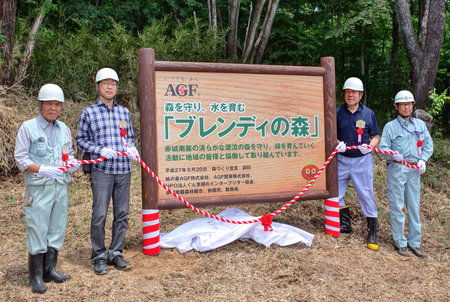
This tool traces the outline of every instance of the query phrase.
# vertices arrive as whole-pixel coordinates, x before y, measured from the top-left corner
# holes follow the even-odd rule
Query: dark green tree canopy
[[[33,89],[46,82],[58,80],[76,99],[90,96],[91,78],[96,69],[106,65],[117,68],[126,80],[125,99],[137,100],[137,49],[144,47],[155,48],[157,60],[228,62],[318,66],[322,56],[333,56],[336,62],[337,99],[339,103],[343,101],[341,87],[347,77],[356,76],[363,80],[365,87],[364,103],[376,111],[381,125],[396,113],[391,101],[398,90],[407,89],[413,91],[423,107],[429,106],[428,91],[434,88],[438,94],[444,92],[450,85],[449,69],[450,39],[446,15],[450,12],[446,0],[321,0],[201,0],[53,0],[47,10],[36,36],[36,43],[25,78],[21,83]],[[13,47],[7,48],[10,52],[2,53],[2,60],[10,63],[2,65],[2,74],[7,67],[11,78],[15,78],[35,18],[46,1],[42,0],[17,0],[17,6]]]

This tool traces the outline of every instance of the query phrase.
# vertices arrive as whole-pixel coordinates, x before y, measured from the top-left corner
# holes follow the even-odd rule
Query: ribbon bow
[[[125,129],[121,129],[120,133],[123,145],[126,146],[128,146],[128,143],[126,143],[125,138],[125,137],[127,134],[127,130]]]
[[[261,223],[264,227],[264,231],[273,231],[273,229],[271,225],[272,223],[272,215],[268,214],[264,214],[260,219]]]

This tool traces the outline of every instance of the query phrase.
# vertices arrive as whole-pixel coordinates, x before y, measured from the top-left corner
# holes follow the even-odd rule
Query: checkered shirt
[[[101,157],[100,152],[105,146],[119,152],[126,151],[127,147],[123,145],[120,133],[122,129],[126,130],[125,140],[129,147],[134,147],[134,134],[131,121],[131,116],[129,110],[115,102],[110,111],[107,105],[98,99],[96,103],[84,109],[81,113],[79,120],[79,125],[76,140],[77,145],[80,150],[91,153],[91,159],[95,159]],[[105,173],[112,174],[125,174],[131,172],[132,167],[130,159],[127,156],[119,155],[116,158],[105,160],[99,163],[94,163],[93,167]]]

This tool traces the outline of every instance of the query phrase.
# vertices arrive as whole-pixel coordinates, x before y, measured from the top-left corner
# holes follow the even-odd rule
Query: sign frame
[[[324,162],[333,151],[337,143],[336,128],[335,65],[333,57],[324,57],[320,59],[321,67],[262,65],[218,63],[179,62],[165,61],[155,61],[155,52],[152,48],[139,49],[139,80],[141,143],[141,158],[156,175],[158,170],[157,135],[156,71],[196,72],[221,73],[265,74],[278,75],[302,75],[323,77],[325,152]],[[197,198],[188,199],[189,203],[197,207],[222,206],[264,203],[287,202],[297,195],[290,192],[284,193],[265,193],[229,196],[224,196]],[[159,202],[158,189],[159,185],[146,170],[142,168],[142,209],[155,209],[164,210],[182,208],[187,208],[182,202],[173,197],[173,202]],[[326,182],[326,190],[305,192],[299,200],[325,199],[338,196],[337,175],[337,161],[332,161],[327,165]]]

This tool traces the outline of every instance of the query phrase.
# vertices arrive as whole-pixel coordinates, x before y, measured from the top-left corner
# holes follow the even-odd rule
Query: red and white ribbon
[[[128,146],[128,143],[126,143],[125,138],[125,137],[127,134],[127,133],[126,129],[121,129],[120,134],[122,142],[124,146]]]
[[[422,154],[422,150],[423,142],[422,140],[418,140],[417,142],[418,150],[418,155],[421,156]]]
[[[299,194],[278,210],[270,214],[265,214],[255,219],[246,221],[238,220],[240,221],[231,220],[216,216],[197,208],[191,204],[172,190],[158,178],[154,172],[138,157],[141,166],[166,190],[179,200],[183,202],[186,206],[199,213],[208,217],[224,222],[235,224],[241,224],[262,223],[267,231],[272,230],[270,218],[281,213],[293,204],[298,199],[310,188],[325,169],[337,152],[337,149],[335,149],[314,177]],[[143,209],[144,254],[150,255],[154,255],[158,254],[160,250],[159,233],[159,210]],[[338,198],[330,198],[325,200],[325,215],[326,233],[336,237],[340,234],[339,211],[339,205]],[[81,160],[77,162],[81,164],[99,163],[107,158],[102,157],[92,160]],[[367,145],[366,147],[380,153],[393,155],[396,152],[383,150]],[[403,159],[402,163],[410,168],[419,169],[418,166],[409,164]],[[66,166],[58,168],[64,172],[69,168],[73,166],[73,163]],[[119,155],[128,155],[128,152],[115,152]],[[356,149],[360,146],[350,146],[345,149]]]
[[[62,154],[62,161],[64,166],[68,165],[67,164],[68,158],[69,160],[69,155],[67,154]]]
[[[333,198],[325,199],[324,206],[325,204],[325,233],[334,236],[339,236],[340,234],[340,226],[339,203],[339,199],[340,198],[337,197]]]
[[[143,253],[146,255],[156,255],[160,253],[160,238],[159,215],[159,210],[155,209],[156,210],[150,209],[143,209],[143,214],[142,218],[143,222]]]
[[[357,132],[358,143],[361,143],[362,141],[362,135],[364,131],[362,128],[358,128],[356,132]]]

